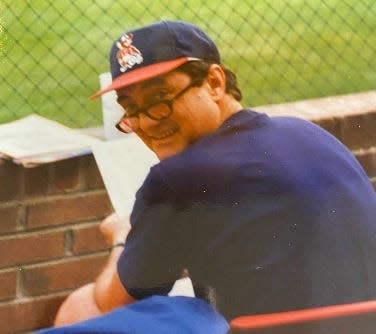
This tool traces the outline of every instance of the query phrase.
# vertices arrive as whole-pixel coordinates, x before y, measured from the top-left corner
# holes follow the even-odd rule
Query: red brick
[[[58,309],[68,294],[59,294],[36,299],[29,299],[4,303],[0,304],[0,333],[4,334],[17,333],[21,331],[29,331],[53,325],[53,321]]]
[[[72,249],[74,254],[80,254],[92,252],[98,250],[102,250],[108,247],[103,236],[99,230],[98,224],[84,227],[78,227],[73,229],[73,245]]]
[[[30,204],[28,208],[27,225],[28,228],[75,223],[77,222],[103,218],[113,211],[109,198],[105,190],[93,193],[84,193],[66,196],[62,198],[48,198],[46,201]]]
[[[49,193],[50,173],[51,167],[50,164],[42,165],[32,168],[24,168],[24,195],[30,197],[41,196]]]
[[[93,281],[101,271],[107,259],[107,254],[99,254],[99,255],[82,258],[68,259],[54,263],[44,264],[25,268],[22,273],[22,281],[23,291],[25,295],[32,296],[76,288]]]
[[[0,300],[8,299],[16,297],[17,271],[17,269],[11,269],[9,270],[4,270],[0,271]]]
[[[376,113],[369,113],[367,114],[356,115],[344,117],[342,126],[343,128],[343,140],[344,144],[352,150],[363,148],[368,148],[372,146],[376,141]]]
[[[24,222],[25,218],[25,212],[24,207],[16,203],[17,204],[13,204],[0,206],[0,235],[5,233],[12,232],[16,231],[20,225],[21,226]]]
[[[64,232],[51,232],[49,233],[36,233],[17,236],[7,237],[0,239],[0,253],[7,256],[0,256],[0,267],[13,266],[37,261],[51,259],[64,256]]]
[[[7,201],[20,198],[22,195],[22,186],[23,168],[15,164],[10,161],[6,160],[0,158],[0,201]]]
[[[85,188],[88,189],[102,189],[104,188],[104,184],[97,165],[93,155],[91,154],[80,158],[82,159],[81,160],[81,175],[84,180]]]
[[[373,148],[366,151],[363,151],[356,153],[356,157],[370,178],[376,176],[376,148]]]
[[[321,119],[315,122],[317,124],[321,127],[323,128],[333,135],[339,140],[343,143],[343,136],[341,122],[338,118],[324,118],[326,119]]]
[[[82,189],[80,178],[80,170],[79,166],[80,160],[79,158],[68,159],[64,160],[54,163],[53,170],[53,192],[63,192],[79,190],[81,187]]]

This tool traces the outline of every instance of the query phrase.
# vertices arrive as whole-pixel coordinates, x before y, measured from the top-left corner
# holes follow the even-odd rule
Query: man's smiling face
[[[174,100],[171,104],[171,114],[166,118],[159,120],[153,119],[149,117],[144,113],[138,114],[133,125],[133,130],[144,142],[148,147],[154,151],[160,160],[164,159],[182,151],[204,136],[216,130],[221,122],[221,114],[217,105],[210,94],[210,87],[205,79],[200,86],[191,86],[192,80],[189,75],[178,71],[174,71],[167,74],[129,87],[123,90],[117,90],[118,101],[126,111],[129,106],[129,110],[137,111],[137,109],[156,104],[155,108],[158,109],[158,102],[166,100]]]

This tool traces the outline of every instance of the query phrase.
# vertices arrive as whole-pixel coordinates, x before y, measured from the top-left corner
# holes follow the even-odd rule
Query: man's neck
[[[219,106],[222,112],[222,123],[227,119],[237,112],[243,109],[243,107],[240,102],[235,99],[230,95],[226,95],[224,99],[220,102]]]

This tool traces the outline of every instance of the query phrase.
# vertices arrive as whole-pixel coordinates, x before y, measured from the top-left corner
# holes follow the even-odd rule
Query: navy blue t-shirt
[[[118,264],[119,275],[127,291],[138,299],[157,294],[166,294],[184,269],[188,269],[198,295],[208,298],[228,320],[240,315],[290,310],[376,298],[376,195],[367,177],[355,158],[338,140],[321,128],[307,121],[288,117],[271,117],[248,110],[242,110],[226,120],[216,132],[201,139],[182,152],[164,160],[153,167],[136,196],[136,201],[131,217],[132,228]]]

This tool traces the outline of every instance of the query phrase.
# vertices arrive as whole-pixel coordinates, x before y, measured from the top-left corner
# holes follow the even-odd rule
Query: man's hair
[[[212,63],[204,61],[190,61],[178,67],[176,70],[187,74],[191,77],[194,82],[201,84],[207,75],[210,67]],[[236,74],[233,71],[221,64],[220,65],[224,71],[226,78],[226,92],[234,97],[239,102],[242,98],[242,94],[240,89],[238,86]]]

